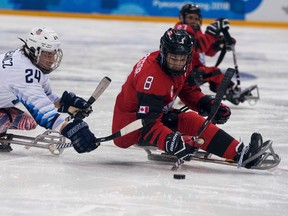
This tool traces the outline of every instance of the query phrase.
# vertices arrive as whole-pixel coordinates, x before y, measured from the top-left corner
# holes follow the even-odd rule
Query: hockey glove
[[[216,37],[219,37],[221,30],[226,29],[224,30],[229,30],[230,26],[229,20],[225,18],[221,18],[217,19],[211,24],[207,26],[205,34],[206,33],[210,34]]]
[[[182,135],[178,132],[173,132],[167,136],[165,142],[165,152],[174,154],[178,159],[187,160],[191,160],[191,156],[193,156],[198,150],[201,145],[194,141],[192,136],[184,135]]]
[[[179,113],[180,113],[182,112],[178,109],[172,109],[174,110],[170,111],[162,116],[162,122],[164,125],[172,130],[176,129],[178,125],[178,117]]]
[[[82,119],[89,116],[89,114],[93,111],[91,105],[87,103],[87,101],[80,97],[77,97],[74,93],[65,91],[62,96],[60,102],[60,107],[58,110],[59,112],[68,113],[74,116],[74,113],[69,113],[69,111],[68,111],[70,106],[77,108],[80,110],[75,116],[75,117],[82,118]]]
[[[205,83],[205,71],[196,67],[195,67],[190,75],[194,80],[195,84],[198,86],[203,85],[201,84]]]
[[[96,142],[96,138],[92,132],[90,131],[88,126],[86,122],[85,123],[82,119],[76,118],[75,117],[74,121],[65,126],[61,132],[62,135],[67,138],[71,140],[71,144],[72,143],[74,148],[78,153],[82,153],[89,152],[96,149],[100,144],[99,142]]]
[[[226,41],[224,37],[219,38],[221,39],[215,41],[212,46],[214,47],[212,48],[216,51],[219,51],[223,49],[225,46],[225,48],[227,51],[231,51],[233,46],[235,46],[236,42],[237,41],[233,38],[231,38],[231,42]]]
[[[222,102],[217,112],[212,121],[213,124],[223,124],[227,122],[231,114],[230,108],[224,104]],[[206,95],[199,100],[198,108],[199,112],[200,115],[205,116],[209,115],[211,108],[214,103],[214,97],[210,96],[211,95]]]

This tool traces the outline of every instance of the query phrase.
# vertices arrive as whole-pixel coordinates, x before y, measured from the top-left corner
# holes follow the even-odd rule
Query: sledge
[[[35,137],[26,136],[13,134],[8,133],[0,135],[0,152],[8,152],[12,151],[11,144],[24,145],[28,149],[32,147],[47,149],[54,155],[59,155],[63,152],[65,148],[73,147],[73,144],[70,142],[66,142],[66,138],[57,131],[50,130],[46,130],[44,133],[39,135]],[[98,138],[95,139],[95,143],[100,143],[110,141],[114,139],[125,135],[142,128],[143,127],[141,119],[138,119],[125,126],[121,129],[110,135]]]
[[[256,154],[242,163],[242,167],[244,167],[250,162],[261,156],[261,158],[258,163],[251,167],[250,169],[264,170],[268,170],[277,167],[281,160],[280,155],[276,154],[272,146],[273,142],[270,140],[266,140],[263,144],[262,150]],[[175,156],[162,151],[157,147],[141,143],[134,146],[144,149],[147,154],[148,160],[155,161],[166,162],[170,164],[175,164],[179,159]],[[190,159],[190,161],[198,161],[206,163],[212,163],[221,165],[225,165],[238,167],[238,163],[232,160],[219,157],[203,150],[198,150]]]
[[[8,152],[12,151],[11,144],[23,145],[27,149],[31,148],[32,147],[40,148],[49,150],[51,153],[55,155],[59,155],[63,152],[64,148],[57,148],[57,145],[62,145],[66,142],[66,138],[59,133],[60,132],[50,130],[46,130],[44,133],[39,135],[35,137],[19,135],[7,133],[4,135],[0,137],[0,141],[2,152]]]
[[[248,87],[243,90],[239,91],[235,91],[234,93],[236,94],[232,95],[225,95],[223,98],[223,100],[227,100],[236,105],[240,104],[238,103],[243,103],[246,101],[251,105],[255,105],[258,101],[260,98],[259,89],[257,85],[256,84]]]

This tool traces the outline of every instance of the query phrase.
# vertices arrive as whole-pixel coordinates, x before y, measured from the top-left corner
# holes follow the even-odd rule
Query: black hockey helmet
[[[175,29],[169,28],[160,39],[160,52],[159,63],[161,67],[167,74],[175,76],[179,76],[187,72],[188,68],[191,63],[192,49],[193,44],[192,39],[188,33],[184,30],[180,29]],[[179,60],[175,59],[177,56],[185,59],[185,62],[181,63],[181,67],[182,68],[176,69],[172,67],[173,61],[177,64],[177,60],[178,62],[178,68],[179,66]],[[174,54],[174,59],[168,59],[168,54]]]
[[[181,22],[181,23],[186,24],[185,22],[185,18],[187,14],[197,14],[199,17],[201,25],[202,23],[202,14],[200,8],[197,4],[185,4],[181,9],[179,14],[179,18]]]

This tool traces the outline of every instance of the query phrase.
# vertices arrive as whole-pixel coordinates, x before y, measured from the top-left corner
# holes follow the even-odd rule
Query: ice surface
[[[75,216],[86,215],[120,216],[149,215],[165,216],[169,215],[226,216],[242,216],[246,215],[257,216],[280,216],[288,215],[288,106],[288,80],[287,76],[288,58],[288,29],[281,29],[232,27],[231,34],[237,39],[236,52],[240,72],[256,76],[256,79],[247,79],[243,75],[241,84],[243,88],[258,83],[261,99],[254,107],[246,103],[236,106],[226,102],[231,107],[232,116],[228,123],[220,127],[236,137],[248,142],[253,131],[262,133],[263,137],[274,141],[274,149],[282,158],[280,165],[272,171],[258,171],[191,161],[184,164],[180,172],[186,174],[186,180],[174,180],[170,165],[148,161],[145,152],[138,148],[121,149],[114,146],[112,142],[103,143],[98,149],[88,154],[79,155],[72,148],[65,150],[61,156],[54,156],[44,149],[32,148],[28,150],[14,144],[12,153],[1,153],[0,158],[0,215]],[[1,16],[0,53],[22,46],[21,41],[16,37],[24,37],[29,30],[35,26],[49,26],[58,32],[63,43],[64,59],[59,69],[51,74],[52,86],[55,92],[61,95],[64,90],[73,91],[87,99],[103,76],[109,76],[113,82],[95,104],[93,114],[86,120],[98,137],[109,135],[111,131],[111,120],[115,98],[134,64],[146,53],[158,49],[160,36],[174,23],[155,23],[75,19],[8,16]],[[220,68],[234,67],[232,53],[228,53]],[[35,136],[45,131],[42,127],[24,134]],[[216,61],[215,57],[206,61],[212,66]],[[204,85],[202,89],[208,93],[208,87]]]

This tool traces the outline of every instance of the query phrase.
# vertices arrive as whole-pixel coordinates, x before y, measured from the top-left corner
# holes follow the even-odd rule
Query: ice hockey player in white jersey
[[[75,117],[74,121],[68,123],[58,112],[67,113],[70,106],[77,108],[81,111],[82,115],[87,116],[92,112],[91,106],[82,97],[77,97],[74,93],[65,91],[61,98],[52,92],[49,79],[47,75],[59,67],[63,56],[63,53],[60,47],[61,43],[57,33],[51,29],[44,27],[36,27],[31,30],[25,40],[21,39],[25,44],[20,48],[0,55],[1,62],[0,75],[1,79],[0,92],[0,137],[4,135],[8,129],[30,130],[34,129],[38,125],[47,129],[58,130],[65,137],[71,140],[74,148],[78,153],[90,152],[98,147],[99,143],[95,142],[96,138],[93,133],[89,130],[87,123],[80,118]],[[24,105],[31,115],[15,107],[19,101]],[[8,145],[9,150],[13,149]],[[4,146],[0,146],[0,149]]]

